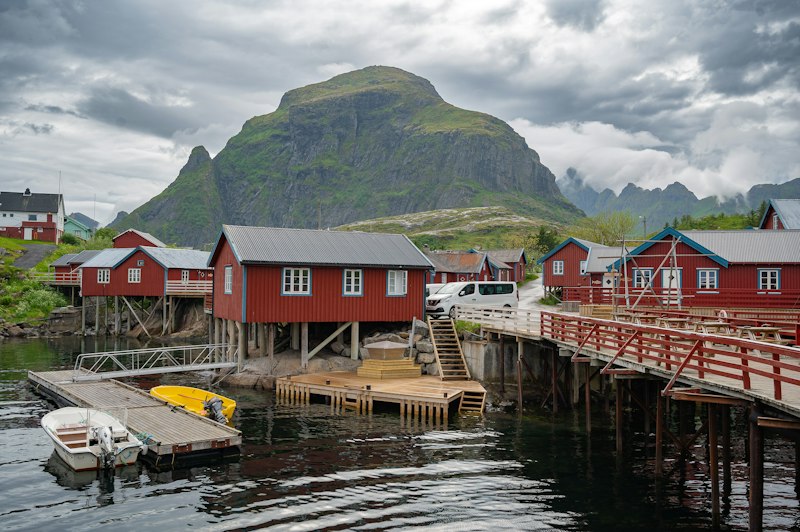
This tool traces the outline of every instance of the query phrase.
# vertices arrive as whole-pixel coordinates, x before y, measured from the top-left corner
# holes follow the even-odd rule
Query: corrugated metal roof
[[[59,210],[59,204],[62,200],[60,194],[40,193],[30,193],[28,196],[21,192],[5,192],[0,192],[0,209],[4,211],[10,211],[36,213],[57,213]]]
[[[154,246],[161,247],[166,247],[166,244],[161,241],[152,235],[146,232],[140,231],[136,229],[131,228],[126,230],[112,238],[112,240],[115,240],[121,236],[128,232],[132,232],[138,235],[154,244]]]
[[[69,264],[82,264],[100,254],[102,250],[84,250],[79,253],[72,258],[69,262]]]
[[[493,265],[500,269],[513,269],[513,267],[506,263],[502,261],[496,259],[492,257],[487,253],[487,260]]]
[[[247,263],[312,265],[345,265],[360,266],[422,268],[429,269],[433,266],[416,246],[405,235],[336,231],[223,225],[223,231],[240,262]]]
[[[773,230],[748,230],[732,231],[681,231],[685,236],[717,255],[733,263],[800,263],[800,231],[794,230],[777,231]]]
[[[121,261],[125,259],[136,248],[112,248],[101,250],[97,255],[83,263],[80,267],[83,268],[95,267],[100,268],[113,268]]]
[[[607,272],[608,266],[617,260],[622,256],[622,247],[611,247],[599,245],[595,245],[591,247],[587,257],[587,262],[586,273],[592,273]]]
[[[517,248],[515,249],[506,249],[488,250],[486,251],[491,259],[503,262],[507,264],[512,264],[518,262],[524,253],[524,248]]]
[[[483,264],[486,259],[486,253],[482,252],[439,251],[429,251],[425,254],[435,267],[436,272],[455,273],[472,273],[476,274],[481,272]]]
[[[141,246],[142,250],[165,267],[171,269],[208,269],[209,252],[188,249],[149,247]]]
[[[789,230],[800,229],[800,199],[771,199],[770,202],[779,216],[784,228]]]
[[[70,259],[71,259],[77,256],[77,254],[65,254],[60,257],[51,263],[50,266],[54,267],[57,266],[68,266]]]

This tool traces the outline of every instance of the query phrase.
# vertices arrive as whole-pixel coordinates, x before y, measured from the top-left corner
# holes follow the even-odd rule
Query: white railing
[[[177,346],[83,354],[79,355],[74,366],[73,381],[92,381],[134,376],[177,372],[231,368],[238,367],[238,346],[225,344],[209,344],[207,345]]]
[[[541,333],[541,312],[537,310],[508,307],[488,307],[476,305],[456,305],[456,319],[479,324],[483,328],[490,330],[522,335],[530,337],[539,337]]]
[[[81,281],[80,271],[76,271],[72,272],[35,272],[31,275],[34,280],[43,283],[55,285],[64,285],[79,286]]]
[[[192,280],[188,281],[172,280],[167,280],[166,285],[166,295],[204,295],[212,292],[213,284],[213,280]]]

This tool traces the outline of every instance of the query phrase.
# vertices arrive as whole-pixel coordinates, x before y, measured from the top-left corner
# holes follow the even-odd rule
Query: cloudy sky
[[[393,65],[429,79],[444,99],[460,107],[487,112],[511,123],[557,177],[573,166],[594,186],[619,190],[630,180],[647,189],[680,181],[700,196],[738,193],[757,183],[780,183],[800,176],[800,2],[794,0],[738,1],[714,0],[662,0],[437,1],[353,0],[344,1],[194,0],[81,1],[1,0],[0,13],[0,190],[56,192],[60,178],[68,212],[81,211],[106,223],[120,210],[131,210],[158,193],[175,178],[193,146],[204,145],[214,156],[249,117],[273,112],[285,91],[369,65]]]

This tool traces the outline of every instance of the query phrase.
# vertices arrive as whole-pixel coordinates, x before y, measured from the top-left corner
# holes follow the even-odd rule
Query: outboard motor
[[[206,411],[208,417],[219,423],[223,424],[227,424],[227,419],[222,411],[223,403],[218,397],[214,397],[209,400],[204,402],[204,407]]]
[[[112,431],[111,427],[102,426],[93,428],[94,435],[98,442],[101,453],[101,460],[103,468],[114,468],[116,456],[114,450]]]

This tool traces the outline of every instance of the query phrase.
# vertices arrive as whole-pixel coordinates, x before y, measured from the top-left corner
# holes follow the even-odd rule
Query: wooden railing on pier
[[[690,386],[698,386],[752,399],[759,399],[794,415],[800,415],[800,349],[773,343],[659,327],[548,312],[542,312],[541,336],[563,345],[577,347],[577,351],[589,351],[590,355],[607,362],[604,372],[616,365],[627,367],[642,373],[655,373],[671,379],[663,392],[667,394],[678,380]]]
[[[538,338],[540,334],[540,311],[531,309],[525,309],[509,307],[486,307],[475,305],[457,305],[456,310],[456,319],[479,324],[485,329],[533,338]]]
[[[35,272],[30,275],[36,281],[46,284],[64,286],[80,286],[81,282],[81,278],[80,271],[75,271],[71,272]]]
[[[203,297],[207,294],[211,294],[213,285],[213,280],[191,280],[187,281],[175,280],[167,280],[166,285],[166,295],[171,295],[188,297],[192,296]]]
[[[679,293],[675,290],[655,287],[647,290],[629,287],[626,294],[624,286],[615,289],[591,286],[582,287],[565,287],[562,291],[562,301],[577,301],[583,304],[629,305],[638,300],[637,306],[646,306],[651,307],[665,305],[691,307],[734,308],[738,307],[751,308],[791,309],[800,310],[800,290],[796,289],[765,290],[720,288],[711,290],[703,289],[682,288]]]

